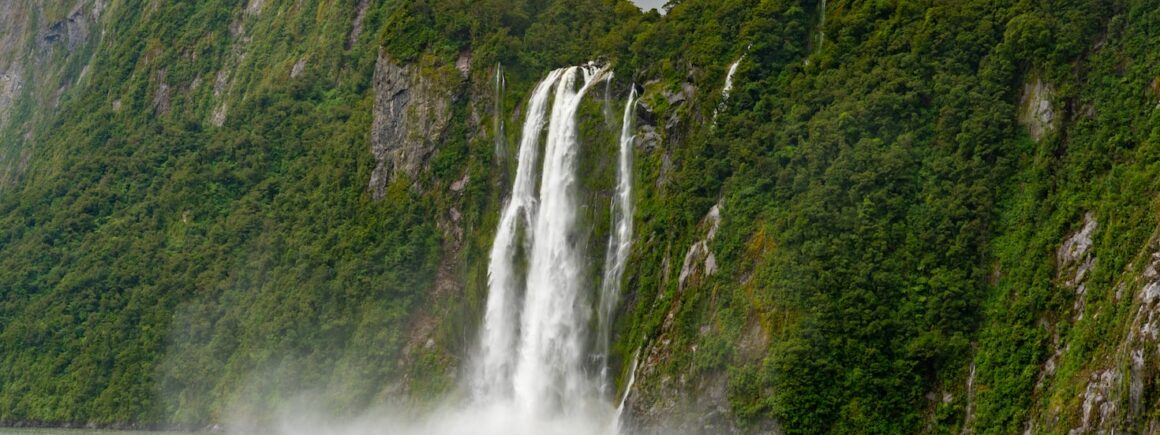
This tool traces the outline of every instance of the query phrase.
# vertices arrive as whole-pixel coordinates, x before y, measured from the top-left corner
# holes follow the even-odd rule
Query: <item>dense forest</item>
[[[636,375],[627,410],[637,429],[669,427],[692,433],[1031,433],[1160,431],[1160,9],[1149,0],[671,0],[661,12],[643,12],[627,0],[211,0],[180,2],[133,0],[11,0],[0,9],[0,204],[0,424],[202,428],[239,418],[262,421],[307,392],[331,415],[350,416],[386,404],[422,410],[458,394],[487,298],[487,255],[515,167],[513,157],[529,92],[549,70],[596,60],[610,66],[615,77],[581,106],[585,204],[608,204],[619,110],[636,87],[635,238],[613,334],[611,363],[621,390]],[[591,244],[608,236],[608,210],[591,207]]]

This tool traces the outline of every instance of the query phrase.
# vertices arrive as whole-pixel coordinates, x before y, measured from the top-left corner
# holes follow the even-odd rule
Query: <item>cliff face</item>
[[[401,176],[414,180],[426,166],[439,144],[446,140],[446,131],[450,123],[452,98],[460,78],[456,72],[438,71],[424,75],[424,70],[434,70],[414,65],[400,66],[386,54],[380,55],[376,63],[374,79],[375,93],[374,117],[371,133],[371,151],[377,163],[368,186],[375,199],[382,199],[388,182]]]
[[[100,35],[93,32],[101,26],[101,15],[106,7],[106,0],[76,0],[78,1],[43,2],[12,1],[0,6],[0,24],[7,30],[0,37],[0,138],[4,139],[4,147],[0,147],[0,192],[11,186],[25,173],[33,157],[35,137],[69,93],[84,77],[89,68],[94,48],[99,43]]]
[[[380,2],[269,1],[133,2],[15,0],[0,7],[0,234],[0,422],[203,427],[227,421],[268,422],[288,401],[318,402],[322,412],[348,417],[370,406],[460,397],[459,380],[475,348],[487,290],[487,256],[511,177],[528,93],[551,68],[598,59],[613,65],[615,79],[580,105],[580,219],[590,228],[573,241],[599,247],[607,238],[618,104],[638,85],[634,174],[637,229],[613,329],[611,365],[618,397],[635,376],[625,404],[629,422],[642,430],[699,433],[1160,431],[1160,249],[1156,205],[1160,102],[1160,15],[1148,1],[1117,0],[1051,7],[978,0],[940,4],[734,0],[677,2],[666,16],[642,14],[625,1]]]

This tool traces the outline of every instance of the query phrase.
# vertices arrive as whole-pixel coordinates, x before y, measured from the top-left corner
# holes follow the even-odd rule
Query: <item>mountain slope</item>
[[[627,1],[461,0],[145,2],[82,0],[36,4],[17,1],[1,7],[0,88],[0,422],[200,427],[227,421],[265,421],[305,394],[326,412],[346,417],[378,404],[403,403],[420,408],[458,391],[460,371],[473,353],[487,289],[487,254],[514,171],[514,152],[528,92],[549,69],[596,59],[610,63],[616,78],[580,106],[584,218],[593,228],[583,242],[602,246],[607,236],[620,108],[631,86],[639,86],[635,168],[636,234],[613,334],[612,369],[624,389],[636,356],[636,381],[626,403],[634,426],[702,432],[973,432],[1155,431],[1160,417],[1156,242],[1160,124],[1160,16],[1146,0],[1108,0],[1099,2],[686,0],[669,2],[668,14],[642,13]]]

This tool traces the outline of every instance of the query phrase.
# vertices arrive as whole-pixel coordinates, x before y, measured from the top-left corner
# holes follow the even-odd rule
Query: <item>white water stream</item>
[[[607,73],[604,69],[571,67],[564,72],[556,89],[546,143],[540,188],[540,206],[535,221],[520,334],[521,338],[513,382],[516,404],[533,415],[571,412],[592,397],[592,385],[583,370],[586,332],[590,314],[584,291],[584,253],[576,241],[577,235],[576,167],[578,150],[576,116],[580,101],[590,88]],[[582,74],[583,86],[576,91],[577,74]]]
[[[536,86],[528,100],[511,194],[502,209],[488,263],[488,296],[477,350],[467,373],[468,402],[451,401],[418,419],[388,410],[350,421],[337,428],[305,411],[288,409],[276,432],[289,435],[386,433],[396,435],[616,435],[622,433],[621,416],[636,373],[636,356],[624,396],[616,403],[605,387],[608,335],[632,238],[631,172],[635,91],[628,98],[620,134],[616,192],[611,204],[612,228],[600,293],[591,288],[590,262],[581,239],[589,230],[581,227],[578,176],[579,143],[577,114],[582,99],[597,83],[610,79],[608,69],[590,65],[555,70]],[[497,67],[497,99],[503,93],[502,71]],[[597,331],[592,331],[593,310],[597,310]],[[594,366],[594,355],[599,355],[599,375]]]
[[[504,115],[503,110],[503,101],[506,83],[501,64],[497,64],[496,67],[494,106],[494,123],[495,155],[498,161],[503,161],[506,156],[506,144],[505,140],[506,136],[505,128],[503,119]]]
[[[552,71],[536,88],[530,97],[519,149],[516,177],[511,195],[502,212],[489,260],[489,294],[471,386],[477,409],[498,407],[528,424],[559,421],[590,421],[589,434],[617,430],[617,412],[607,391],[607,357],[611,319],[620,295],[620,284],[632,240],[631,166],[633,108],[635,104],[635,91],[628,97],[618,146],[616,194],[612,202],[612,228],[598,301],[590,301],[586,251],[579,239],[586,230],[579,227],[578,156],[581,145],[578,140],[577,112],[585,94],[612,74],[605,68],[588,65]],[[601,376],[592,376],[590,354],[597,356]],[[596,310],[597,336],[590,329],[594,306]],[[538,151],[543,136],[544,147],[542,159]]]
[[[632,157],[634,137],[633,119],[635,115],[636,91],[634,86],[626,103],[623,115],[619,142],[616,192],[611,205],[612,231],[608,243],[603,277],[600,295],[600,308],[598,312],[597,346],[596,353],[601,370],[600,390],[603,395],[609,386],[607,361],[614,313],[620,298],[621,282],[632,243],[633,232],[632,173]]]
[[[518,318],[517,294],[520,282],[515,269],[520,241],[518,237],[520,229],[524,229],[524,240],[531,240],[533,233],[531,225],[536,215],[535,180],[535,166],[538,161],[538,149],[550,92],[562,74],[562,69],[551,72],[534,90],[528,104],[528,109],[518,152],[518,165],[511,196],[504,207],[491,251],[488,269],[489,291],[473,382],[473,392],[478,400],[488,400],[510,397],[512,375],[514,371]]]

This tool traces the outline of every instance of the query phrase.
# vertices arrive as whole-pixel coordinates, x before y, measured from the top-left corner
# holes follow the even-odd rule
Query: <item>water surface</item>
[[[102,430],[86,429],[37,428],[4,428],[0,427],[0,435],[190,435],[193,433],[183,432],[167,432],[135,431]]]

